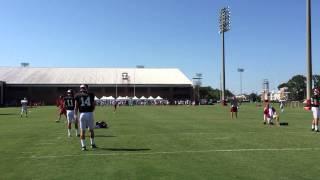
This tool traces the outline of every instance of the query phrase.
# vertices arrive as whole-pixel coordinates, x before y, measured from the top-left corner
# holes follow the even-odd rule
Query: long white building
[[[192,81],[187,78],[186,75],[176,68],[70,68],[14,67],[0,67],[0,104],[6,104],[11,105],[17,102],[24,97],[36,102],[40,101],[49,104],[53,104],[58,96],[63,95],[67,89],[73,89],[77,91],[80,84],[88,84],[90,91],[94,92],[98,97],[105,96],[127,96],[131,97],[136,96],[160,96],[169,100],[180,99],[190,99],[192,96]]]

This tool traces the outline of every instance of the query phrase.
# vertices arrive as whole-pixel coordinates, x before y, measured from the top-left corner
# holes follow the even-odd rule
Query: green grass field
[[[56,107],[44,107],[32,108],[28,118],[20,118],[19,112],[21,108],[0,108],[0,179],[126,179],[148,180],[153,179],[219,179],[239,179],[248,180],[252,179],[267,180],[317,179],[320,172],[319,160],[320,144],[320,133],[310,132],[312,113],[299,109],[286,109],[279,120],[288,122],[289,126],[281,127],[262,125],[262,107],[257,108],[253,105],[245,105],[241,106],[238,119],[234,120],[230,119],[229,109],[218,105],[196,107],[177,106],[158,107],[154,106],[136,107],[120,107],[116,113],[112,113],[112,107],[97,107],[95,114],[95,121],[107,121],[111,128],[106,129],[96,129],[96,144],[100,147],[96,150],[81,151],[78,137],[68,138],[64,121],[56,124],[57,114]],[[87,146],[90,140],[87,138]]]

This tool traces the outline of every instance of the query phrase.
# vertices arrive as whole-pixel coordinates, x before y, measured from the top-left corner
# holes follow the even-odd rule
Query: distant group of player
[[[95,149],[97,147],[94,141],[94,121],[93,112],[95,108],[94,94],[88,92],[88,85],[84,84],[80,86],[80,93],[74,94],[73,90],[69,89],[66,96],[60,96],[57,105],[59,108],[59,118],[56,122],[60,121],[62,115],[66,116],[67,120],[67,124],[68,134],[69,138],[71,135],[71,128],[73,122],[75,125],[76,136],[79,136],[78,124],[80,128],[80,138],[81,148],[83,151],[87,150],[85,140],[85,133],[87,128],[90,133],[90,140],[91,148]]]
[[[319,126],[320,110],[320,91],[317,87],[313,89],[313,93],[311,99],[306,101],[304,109],[307,110],[311,110],[312,114],[312,117],[311,130],[315,132],[320,132]],[[267,102],[266,102],[264,110],[264,124],[272,124],[274,123],[273,120],[276,120],[276,122],[279,126],[279,115],[276,111],[274,107],[273,107]],[[280,102],[280,107],[282,113],[284,110],[284,106],[283,102]]]
[[[62,116],[65,116],[67,120],[67,129],[68,137],[71,137],[72,131],[72,123],[75,127],[75,134],[78,138],[80,135],[81,150],[87,150],[85,141],[85,137],[86,129],[88,129],[90,133],[90,140],[91,148],[93,149],[97,148],[94,139],[95,135],[94,134],[94,129],[95,127],[94,122],[94,118],[93,113],[95,109],[95,105],[94,97],[95,97],[93,93],[88,92],[88,85],[84,84],[80,85],[80,89],[79,93],[74,93],[72,89],[68,89],[65,96],[60,96],[57,101],[57,105],[59,112],[59,116],[56,122],[60,122]],[[28,102],[27,98],[21,99],[21,111],[20,115],[21,119],[25,113],[25,117],[28,117],[28,112],[27,108],[28,106]],[[117,107],[117,102],[114,107],[114,113]]]

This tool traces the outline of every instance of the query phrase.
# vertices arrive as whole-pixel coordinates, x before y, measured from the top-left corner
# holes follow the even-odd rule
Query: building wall
[[[192,99],[192,87],[144,87],[137,87],[127,86],[117,87],[113,86],[109,87],[101,86],[99,87],[89,87],[89,91],[92,92],[99,98],[103,96],[111,96],[115,97],[120,96],[126,96],[133,97],[134,95],[140,98],[142,96],[148,97],[151,96],[155,97],[160,96],[165,99],[171,100],[180,99]],[[65,94],[68,89],[73,89],[75,93],[79,90],[78,86],[58,86],[60,87],[52,86],[50,87],[46,86],[5,86],[5,91],[4,104],[11,106],[20,106],[20,100],[27,96],[29,102],[37,103],[41,103],[47,105],[52,105],[56,103],[56,99],[60,96]]]
[[[4,105],[4,101],[5,93],[4,94],[5,86],[5,82],[1,81],[0,81],[0,106],[3,106]]]

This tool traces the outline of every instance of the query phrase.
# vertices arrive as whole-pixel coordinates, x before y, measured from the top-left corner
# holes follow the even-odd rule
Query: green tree
[[[249,100],[253,102],[260,102],[261,101],[261,97],[255,93],[251,93],[250,95],[249,93]]]
[[[199,91],[200,95],[200,98],[203,99],[217,99],[220,97],[218,96],[214,93],[214,89],[209,86],[207,87],[200,87]]]
[[[213,89],[212,87],[208,86],[206,87],[200,87],[199,92],[200,95],[200,99],[211,99],[215,101],[216,101],[220,100],[220,96],[221,92],[219,89]],[[232,91],[227,90],[226,89],[225,94],[226,97],[230,97],[235,96],[230,92]]]
[[[230,98],[234,96],[234,94],[230,91],[226,89],[225,91],[225,95],[226,97],[230,97]]]
[[[300,101],[304,99],[305,98],[306,86],[306,77],[302,75],[295,75],[286,83],[288,88],[289,93],[290,91],[289,98],[292,100],[296,100]]]
[[[288,84],[287,83],[283,83],[279,85],[278,86],[278,90],[280,90],[280,88],[287,87],[288,87]]]

